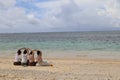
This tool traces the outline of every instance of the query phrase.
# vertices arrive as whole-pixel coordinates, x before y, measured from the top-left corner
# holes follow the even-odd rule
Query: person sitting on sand
[[[37,49],[37,53],[36,62],[36,66],[54,66],[52,64],[47,62],[48,61],[43,61],[42,56],[42,52],[38,50]]]
[[[34,57],[34,51],[31,51],[29,55],[28,56],[29,63],[27,64],[30,66],[35,66],[36,65]]]
[[[42,52],[38,50],[37,49],[37,53],[36,62],[39,63],[43,61],[42,58]]]
[[[26,66],[28,65],[28,57],[27,59],[28,55],[28,52],[26,48],[23,52],[22,57],[21,65]]]
[[[19,49],[15,55],[15,58],[14,65],[21,65],[21,55],[20,57],[21,53],[21,50]]]

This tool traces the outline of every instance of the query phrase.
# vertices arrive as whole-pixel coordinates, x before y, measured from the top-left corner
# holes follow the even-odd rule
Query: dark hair
[[[21,50],[19,50],[17,52],[19,56],[21,54]]]
[[[41,55],[42,57],[42,52],[41,51],[37,51],[37,55]]]
[[[29,55],[32,55],[33,54],[32,50]]]
[[[26,54],[27,52],[27,50],[24,50],[23,53]]]

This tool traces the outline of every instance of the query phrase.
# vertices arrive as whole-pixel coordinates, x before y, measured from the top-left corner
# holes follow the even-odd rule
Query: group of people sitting
[[[54,66],[52,64],[47,62],[48,61],[43,61],[42,56],[42,52],[39,50],[34,49],[36,50],[32,50],[28,48],[20,48],[22,49],[18,49],[17,53],[15,55],[15,60],[13,64],[16,65],[30,66]],[[35,57],[35,55],[36,55],[36,56]]]

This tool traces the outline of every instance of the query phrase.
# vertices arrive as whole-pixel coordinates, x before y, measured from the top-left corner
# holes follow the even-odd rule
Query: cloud
[[[104,28],[108,28],[108,29],[116,26],[120,27],[119,22],[120,24],[119,19],[117,22],[117,20],[119,16],[118,11],[120,11],[120,10],[117,9],[120,9],[111,5],[116,5],[117,2],[117,5],[119,5],[119,3],[117,1],[115,2],[115,0],[105,0],[107,1],[93,0],[90,1],[86,0],[69,0],[65,1],[61,0],[58,1],[52,2],[48,2],[40,3],[39,5],[40,9],[41,7],[45,9],[48,9],[49,7],[48,13],[47,11],[45,15],[44,13],[44,21],[48,21],[46,22],[52,27],[59,28],[63,27],[63,29],[67,28],[71,29],[70,28],[79,30],[81,29],[85,29],[83,30],[88,29],[86,30],[90,29],[93,30],[97,29],[101,29],[104,30]],[[115,13],[111,15],[111,12],[109,12],[109,9],[112,9],[112,13],[113,12]],[[113,3],[113,2],[115,3],[110,5],[107,3],[110,3],[108,2]],[[116,9],[117,12],[113,11]],[[47,6],[45,5],[46,3],[47,5]],[[38,7],[38,4],[37,5]],[[116,25],[117,24],[119,25]]]
[[[0,9],[7,9],[13,7],[16,2],[15,0],[7,0],[7,2],[3,0],[0,0]]]
[[[0,0],[0,32],[30,32],[49,31],[73,31],[92,30],[108,30],[119,29],[120,27],[120,1],[118,0],[76,0],[9,0],[3,1],[5,0]]]
[[[100,13],[102,14],[100,15],[104,15],[110,18],[111,20],[111,24],[115,25],[112,27],[120,27],[120,1],[118,0],[110,0],[112,1],[107,1],[105,6],[103,7],[105,7],[103,11],[102,9]]]
[[[39,26],[40,28],[40,20],[34,17],[34,14],[27,14],[25,8],[16,6],[16,3],[18,3],[14,0],[10,2],[10,0],[8,0],[8,4],[6,0],[6,3],[5,4],[5,1],[1,0],[0,3],[1,3],[3,4],[4,2],[4,7],[2,4],[0,8],[3,8],[1,9],[0,10],[0,32],[33,32],[38,31],[38,28],[36,28],[37,25],[37,27]]]

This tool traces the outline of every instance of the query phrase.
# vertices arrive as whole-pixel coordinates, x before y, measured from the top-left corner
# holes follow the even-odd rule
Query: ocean
[[[90,31],[88,32],[51,32],[33,33],[0,33],[0,54],[12,54],[16,52],[19,48],[26,47],[33,49],[38,49],[42,51],[44,53],[50,53],[53,55],[59,54],[59,56],[61,55],[65,55],[62,53],[66,53],[67,55],[74,54],[79,55],[81,51],[82,52],[86,51],[89,52],[99,52],[103,51],[108,52],[118,52],[119,54],[120,48],[120,31]],[[54,54],[52,54],[53,52]],[[47,56],[46,54],[45,56]]]

